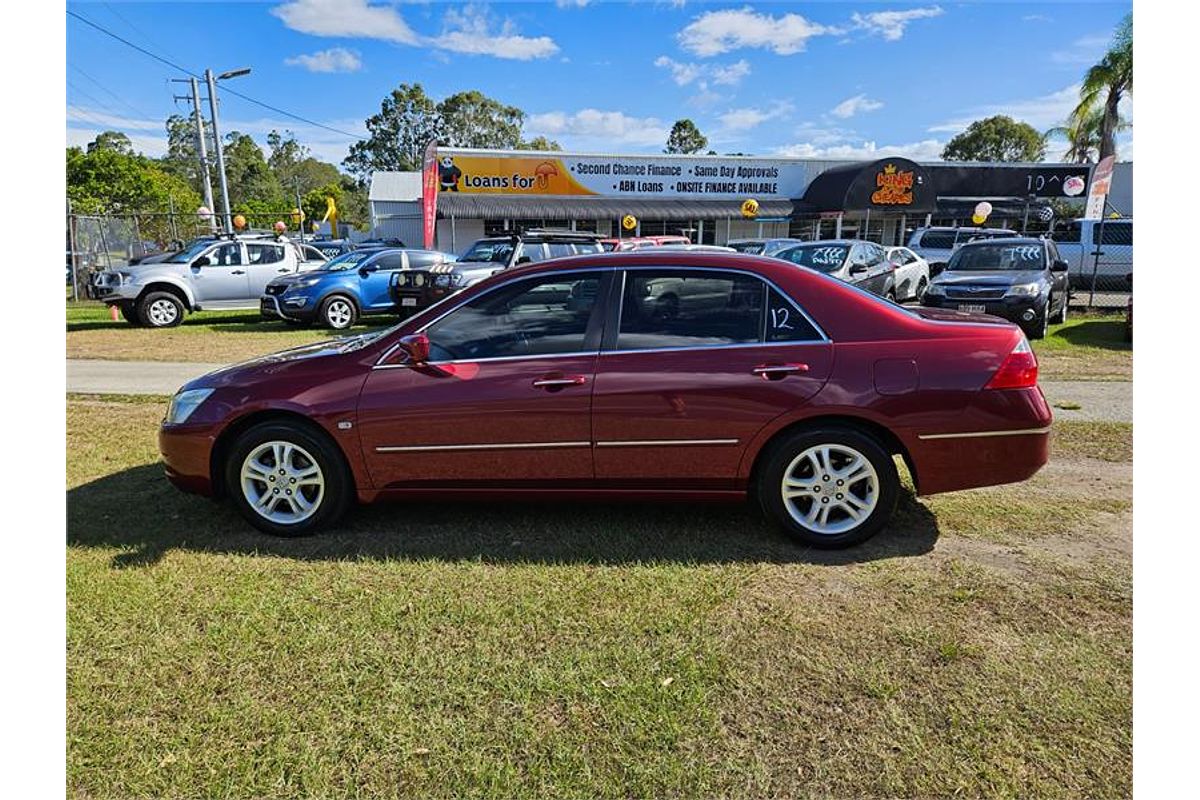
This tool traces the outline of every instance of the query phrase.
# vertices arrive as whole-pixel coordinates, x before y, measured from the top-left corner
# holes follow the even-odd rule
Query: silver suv
[[[322,256],[311,248],[303,248],[283,237],[225,236],[217,239],[202,238],[161,261],[127,266],[95,273],[87,288],[88,295],[120,310],[125,319],[132,324],[158,328],[179,325],[187,312],[206,310],[256,309],[268,283],[279,275],[317,268],[323,264]]]
[[[908,243],[908,248],[927,261],[930,266],[930,275],[935,275],[943,269],[957,248],[970,241],[1015,237],[1019,235],[1017,231],[1001,228],[959,227],[923,227],[915,230]]]

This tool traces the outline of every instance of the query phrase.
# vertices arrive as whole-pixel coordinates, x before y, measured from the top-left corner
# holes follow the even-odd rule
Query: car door
[[[360,307],[367,310],[384,311],[392,308],[395,304],[390,294],[390,286],[392,274],[405,269],[404,253],[400,251],[385,251],[371,258],[365,263],[360,265],[357,271],[358,291]]]
[[[506,282],[449,311],[424,329],[430,341],[430,365],[413,368],[402,363],[382,363],[370,372],[360,396],[358,422],[363,450],[374,485],[378,488],[413,488],[439,486],[501,488],[514,486],[589,483],[594,476],[590,417],[591,395],[603,321],[601,309],[613,271],[582,270],[538,275]],[[564,296],[557,288],[564,283],[571,287]]]
[[[256,298],[263,294],[269,282],[280,275],[293,271],[293,266],[287,261],[284,243],[262,243],[252,242],[246,244],[247,262],[246,267],[249,289],[249,296]]]
[[[249,286],[241,242],[223,242],[209,249],[190,265],[190,276],[195,297],[201,304],[219,308],[223,306],[245,304],[249,295]]]
[[[735,489],[737,469],[751,439],[772,420],[805,404],[827,380],[832,360],[831,345],[795,303],[752,273],[724,270],[645,267],[626,270],[612,293],[620,299],[611,303],[592,399],[596,476],[599,486],[631,486],[642,489]],[[724,282],[726,303],[720,308],[681,305],[677,315],[659,314],[652,290],[654,284],[690,278]]]

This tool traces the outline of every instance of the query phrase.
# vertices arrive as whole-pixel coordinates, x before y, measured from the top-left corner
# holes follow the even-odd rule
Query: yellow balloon
[[[628,231],[634,230],[637,226],[637,220],[635,216],[631,215],[625,215],[622,219],[621,223],[623,228]]]
[[[978,225],[984,223],[987,217],[978,214],[974,214],[971,219],[974,224]]]
[[[741,213],[744,218],[753,218],[757,215],[759,208],[759,202],[753,199],[746,199],[741,206]]]
[[[244,216],[240,214],[233,217],[233,224],[236,229],[240,230],[246,227],[246,220]]]

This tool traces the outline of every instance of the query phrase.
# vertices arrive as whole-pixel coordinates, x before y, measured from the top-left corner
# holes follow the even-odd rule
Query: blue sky
[[[568,149],[598,152],[660,152],[673,120],[694,119],[717,152],[865,158],[893,154],[935,159],[944,143],[973,119],[1004,112],[1044,130],[1060,122],[1074,104],[1081,75],[1103,50],[1130,3],[1044,2],[1040,3],[826,2],[811,3],[609,2],[582,0],[467,5],[435,2],[383,3],[364,0],[277,0],[229,3],[72,2],[66,7],[104,28],[194,72],[250,66],[253,72],[230,87],[258,100],[344,132],[360,135],[385,94],[401,82],[420,82],[435,99],[473,88],[527,111],[526,136],[549,135]],[[83,144],[104,128],[122,130],[149,156],[165,151],[163,119],[190,106],[171,100],[186,87],[168,81],[184,74],[151,59],[70,16],[67,21],[67,144]],[[248,132],[264,144],[269,129],[290,129],[321,158],[339,163],[354,138],[305,124],[227,93],[222,95],[222,129]],[[1132,158],[1132,134],[1119,141],[1121,158]],[[1054,142],[1047,158],[1060,156],[1066,144]]]

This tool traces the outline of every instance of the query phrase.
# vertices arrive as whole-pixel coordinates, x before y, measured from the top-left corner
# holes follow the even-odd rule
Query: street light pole
[[[232,234],[233,228],[222,142],[219,131],[218,112],[218,102],[216,84],[217,79],[226,79],[248,74],[250,69],[244,68],[223,73],[216,77],[210,69],[205,69],[205,79],[208,90],[215,151],[218,169],[226,232]]]

